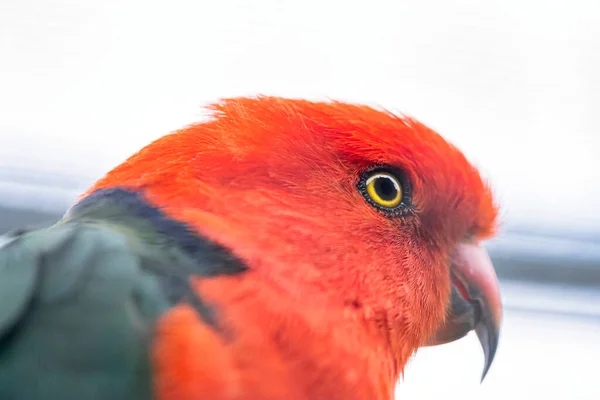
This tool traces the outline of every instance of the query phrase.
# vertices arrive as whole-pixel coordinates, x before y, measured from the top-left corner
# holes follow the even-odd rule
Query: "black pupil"
[[[374,188],[376,192],[381,198],[381,199],[385,201],[389,201],[393,200],[397,197],[398,191],[394,183],[390,178],[384,177],[377,177],[374,183]]]

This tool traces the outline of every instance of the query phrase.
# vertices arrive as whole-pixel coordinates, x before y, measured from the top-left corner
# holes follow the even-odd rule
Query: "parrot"
[[[474,331],[484,351],[484,378],[496,354],[502,319],[502,304],[497,276],[483,243],[497,233],[499,208],[490,184],[458,148],[413,117],[377,106],[334,100],[314,100],[258,95],[220,99],[206,106],[206,118],[156,139],[97,180],[51,226],[17,230],[0,237],[0,398],[4,400],[87,399],[140,400],[393,399],[395,387],[418,348],[453,342]]]

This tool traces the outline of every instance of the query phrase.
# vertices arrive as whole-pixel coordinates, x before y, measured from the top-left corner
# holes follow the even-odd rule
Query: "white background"
[[[268,0],[241,1],[61,0],[0,0],[0,171],[31,170],[51,175],[66,174],[92,180],[151,140],[202,117],[202,105],[221,97],[262,93],[296,97],[329,98],[377,104],[415,116],[457,144],[489,176],[497,192],[506,224],[527,224],[542,230],[600,231],[600,163],[597,158],[600,147],[600,3],[594,0],[510,0],[466,1],[448,0],[298,1]],[[600,399],[597,367],[600,356],[600,324],[597,318],[584,320],[508,312],[497,362],[482,386],[477,385],[482,359],[474,336],[445,347],[424,350],[406,370],[406,383],[400,387],[401,398],[520,399]]]

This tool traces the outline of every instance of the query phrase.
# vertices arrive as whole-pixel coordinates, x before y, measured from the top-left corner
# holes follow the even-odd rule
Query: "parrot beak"
[[[481,382],[485,377],[494,359],[499,339],[500,328],[502,317],[502,306],[498,280],[491,261],[485,249],[478,244],[467,243],[459,245],[451,261],[450,271],[452,283],[451,300],[449,306],[447,319],[445,323],[428,342],[427,347],[452,342],[463,337],[474,329],[484,350],[485,362]]]

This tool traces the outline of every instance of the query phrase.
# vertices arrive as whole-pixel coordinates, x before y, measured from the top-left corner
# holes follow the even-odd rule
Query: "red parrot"
[[[494,234],[497,224],[497,207],[487,184],[459,150],[415,119],[371,107],[337,102],[316,102],[269,97],[225,99],[209,107],[212,117],[156,140],[119,165],[88,190],[56,225],[42,230],[17,233],[0,241],[0,294],[5,294],[11,305],[0,306],[0,398],[9,399],[89,398],[181,400],[344,399],[393,399],[394,388],[409,358],[421,347],[454,341],[475,329],[486,355],[484,377],[494,357],[503,312],[496,274],[481,242]]]

